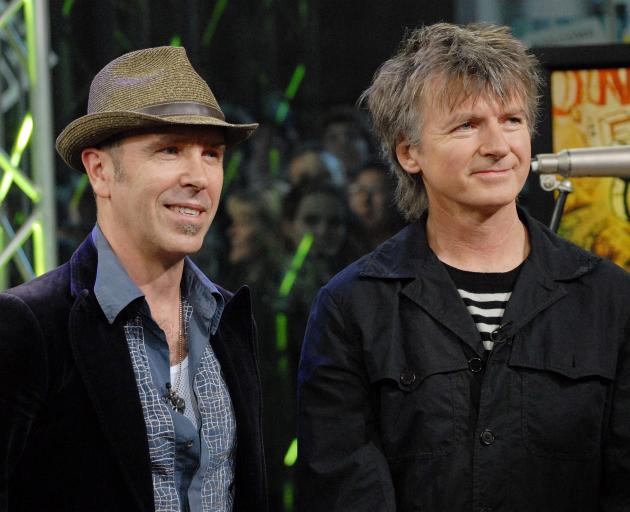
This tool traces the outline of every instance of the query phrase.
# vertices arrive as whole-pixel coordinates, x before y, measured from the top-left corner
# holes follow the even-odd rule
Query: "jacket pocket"
[[[454,384],[451,373],[441,373],[419,376],[409,367],[391,371],[374,383],[378,396],[380,413],[379,420],[380,437],[385,455],[392,461],[410,458],[431,457],[449,452],[460,437],[456,429],[453,395]]]
[[[555,366],[549,362],[536,362],[519,360],[513,357],[509,364],[518,367],[520,375],[522,403],[523,434],[528,450],[532,453],[553,458],[566,459],[586,459],[599,455],[601,444],[607,395],[613,376],[605,369],[587,366],[566,368]]]

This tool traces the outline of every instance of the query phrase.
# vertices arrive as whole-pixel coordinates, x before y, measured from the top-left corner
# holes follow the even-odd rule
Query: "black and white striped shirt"
[[[500,327],[503,315],[522,265],[510,271],[503,273],[484,273],[464,271],[444,264],[447,269],[476,325],[486,350],[492,350],[494,344],[491,338],[491,333]]]

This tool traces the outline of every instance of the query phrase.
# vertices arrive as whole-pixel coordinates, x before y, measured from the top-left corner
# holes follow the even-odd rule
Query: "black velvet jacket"
[[[39,278],[0,294],[0,511],[154,511],[153,489],[145,425],[130,358],[123,333],[125,312],[110,326],[106,320],[93,293],[98,254],[89,236],[67,263]],[[266,485],[261,430],[261,397],[256,357],[255,334],[248,289],[244,287],[234,295],[220,288],[227,302],[217,333],[210,341],[219,361],[232,399],[237,425],[237,440],[234,512],[257,512],[266,510]]]

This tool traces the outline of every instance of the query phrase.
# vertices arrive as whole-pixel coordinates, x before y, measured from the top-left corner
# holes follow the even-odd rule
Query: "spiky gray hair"
[[[414,220],[420,217],[427,204],[426,192],[420,175],[406,173],[396,158],[396,145],[405,138],[411,145],[420,147],[425,106],[451,109],[471,97],[475,98],[484,94],[504,105],[516,100],[523,101],[527,124],[532,134],[536,124],[541,76],[537,59],[526,51],[526,47],[512,35],[507,27],[482,24],[459,26],[445,22],[418,28],[405,35],[398,53],[384,63],[375,73],[372,84],[361,96],[359,103],[366,103],[372,118],[373,128],[381,143],[383,155],[389,163],[397,182],[396,198],[398,207],[408,221]]]

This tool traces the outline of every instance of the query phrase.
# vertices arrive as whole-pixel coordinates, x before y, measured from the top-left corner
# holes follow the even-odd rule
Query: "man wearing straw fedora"
[[[97,74],[91,85],[87,115],[70,123],[57,138],[57,151],[70,167],[87,173],[97,202],[97,225],[67,263],[39,278],[0,295],[0,510],[127,511],[266,511],[264,466],[261,435],[261,403],[249,293],[246,287],[233,294],[213,284],[186,256],[198,250],[217,210],[223,179],[224,150],[249,137],[258,125],[228,123],[208,85],[193,69],[183,48],[162,47],[132,52],[112,61]]]

